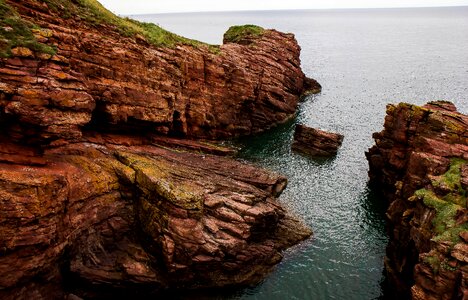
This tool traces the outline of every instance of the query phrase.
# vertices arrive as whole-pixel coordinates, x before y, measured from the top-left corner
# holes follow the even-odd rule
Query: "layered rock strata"
[[[281,258],[281,251],[311,235],[311,231],[281,207],[277,199],[286,185],[286,178],[227,157],[236,151],[211,143],[194,141],[186,138],[225,138],[260,132],[287,120],[295,114],[298,98],[305,88],[305,78],[300,68],[299,49],[293,35],[263,29],[256,37],[238,35],[235,41],[216,47],[185,39],[166,32],[156,26],[118,18],[94,1],[46,0],[0,1],[0,51],[0,80],[0,299],[61,299],[69,293],[88,298],[142,294],[147,296],[167,288],[206,288],[257,284]]]
[[[468,117],[457,112],[452,103],[440,101],[429,103],[422,107],[406,104],[388,105],[383,132],[373,134],[376,144],[367,152],[370,168],[369,174],[372,183],[377,186],[389,203],[387,214],[390,240],[385,261],[387,277],[396,295],[410,297],[414,299],[464,299],[468,297],[468,211],[467,207],[468,169]]]
[[[0,114],[3,127],[14,141],[44,143],[59,142],[63,139],[78,139],[82,136],[84,127],[91,125],[109,130],[120,131],[142,130],[180,136],[203,138],[225,138],[261,132],[287,120],[294,116],[299,97],[309,85],[300,67],[300,48],[292,34],[286,34],[273,30],[264,30],[257,36],[239,36],[236,42],[229,42],[218,47],[180,42],[170,46],[154,46],[149,39],[141,35],[127,37],[121,34],[117,25],[109,24],[101,20],[91,23],[79,16],[63,16],[67,9],[77,8],[78,13],[88,8],[68,0],[25,0],[5,2],[18,12],[19,17],[40,27],[33,30],[37,40],[56,49],[56,55],[35,52],[23,47],[13,48],[10,57],[0,61]],[[60,5],[64,9],[51,9]]]
[[[310,236],[310,230],[288,214],[277,202],[277,198],[286,185],[286,178],[258,168],[224,157],[171,150],[153,143],[146,139],[120,136],[102,136],[96,134],[82,142],[48,150],[39,157],[25,149],[18,149],[16,164],[6,163],[17,146],[11,145],[0,150],[4,162],[0,164],[0,299],[50,299],[67,290],[82,296],[95,296],[90,291],[96,288],[111,289],[118,293],[120,289],[152,292],[169,287],[195,288],[200,287],[220,287],[258,283],[281,258],[280,251]],[[83,288],[90,285],[96,287],[90,290]]]
[[[340,146],[341,146],[344,136],[340,134],[328,132],[303,125],[296,125],[295,129],[294,138],[292,145],[293,150],[310,156],[317,157],[328,157],[336,155]]]

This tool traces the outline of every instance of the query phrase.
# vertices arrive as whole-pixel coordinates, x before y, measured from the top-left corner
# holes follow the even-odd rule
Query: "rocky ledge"
[[[47,150],[39,157],[34,154],[34,150],[2,142],[0,157],[16,153],[14,160],[25,164],[0,163],[0,288],[0,299],[44,299],[59,298],[65,292],[87,297],[96,297],[96,289],[115,293],[142,291],[149,294],[170,287],[190,288],[235,286],[258,283],[281,259],[282,250],[310,236],[311,231],[282,208],[276,199],[286,186],[286,178],[230,158],[168,149],[143,138],[94,134],[82,142]]]
[[[422,107],[406,104],[388,105],[383,132],[373,134],[376,144],[367,152],[370,168],[369,174],[372,184],[376,185],[388,201],[389,207],[387,211],[388,229],[390,240],[385,261],[385,267],[388,279],[396,296],[417,299],[466,299],[468,295],[468,213],[467,205],[468,189],[468,116],[458,113],[452,103],[439,101],[429,103]]]
[[[257,133],[294,117],[299,96],[313,84],[301,72],[299,57],[300,48],[292,35],[253,26],[232,28],[225,36],[225,45],[213,46],[179,37],[156,26],[114,16],[95,1],[48,0],[0,1],[0,299],[61,299],[69,293],[87,298],[141,293],[146,296],[168,288],[208,288],[256,284],[281,260],[281,251],[310,236],[311,231],[281,207],[277,199],[286,185],[286,178],[227,157],[233,150],[205,142],[198,142],[187,138],[224,138]]]

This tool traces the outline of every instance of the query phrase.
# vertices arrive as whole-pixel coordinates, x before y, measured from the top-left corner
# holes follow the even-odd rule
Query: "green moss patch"
[[[459,198],[463,198],[464,201],[458,204],[462,206],[466,206],[466,198],[467,194],[465,190],[463,190],[461,183],[461,167],[468,162],[462,159],[455,158],[457,159],[451,159],[451,163],[449,169],[446,173],[432,181],[432,185],[435,187],[443,187],[452,191],[456,194],[460,194],[458,195],[462,197],[453,197],[454,199]]]
[[[116,153],[117,159],[122,163],[135,171],[135,182],[140,190],[145,194],[148,199],[152,199],[168,201],[177,206],[185,209],[201,211],[203,206],[203,198],[202,191],[196,186],[192,184],[188,180],[178,179],[178,177],[184,177],[184,174],[177,174],[177,171],[172,164],[168,163],[163,160],[153,159],[144,156],[122,151]]]
[[[230,27],[226,33],[224,35],[223,39],[224,43],[234,43],[238,42],[244,38],[247,37],[257,37],[262,35],[265,31],[262,27],[254,25],[248,25],[238,26],[234,26]]]
[[[461,166],[467,163],[467,161],[460,159],[452,159],[449,170],[444,174],[431,182],[434,188],[443,186],[444,190],[450,190],[445,196],[436,195],[431,189],[421,189],[415,192],[415,197],[422,199],[425,205],[435,210],[436,214],[432,221],[436,236],[432,239],[435,241],[448,241],[454,243],[454,244],[460,241],[459,233],[468,230],[468,224],[457,224],[456,219],[458,212],[466,208],[467,192],[461,187]]]
[[[441,263],[440,259],[438,255],[438,252],[433,250],[429,253],[425,254],[425,257],[423,258],[423,262],[429,265],[432,269],[435,274],[437,274],[439,271]]]
[[[39,27],[32,23],[22,19],[14,9],[3,0],[0,0],[0,58],[5,58],[12,55],[12,49],[18,47],[24,47],[33,51],[53,55],[55,54],[55,49],[52,47],[38,42],[33,33],[33,31],[39,29]]]

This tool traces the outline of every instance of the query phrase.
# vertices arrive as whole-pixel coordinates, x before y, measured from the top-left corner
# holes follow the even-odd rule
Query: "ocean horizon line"
[[[335,12],[342,11],[353,11],[386,10],[403,10],[426,9],[441,9],[468,8],[468,5],[446,5],[442,6],[425,6],[403,7],[368,7],[346,8],[309,8],[287,9],[276,9],[254,10],[226,10],[204,11],[177,12],[161,12],[138,14],[123,14],[120,16],[139,16],[162,15],[174,15],[197,14],[208,14],[231,13],[248,13],[271,12],[284,12],[289,11],[293,12],[312,11],[322,12],[327,11],[331,11]]]

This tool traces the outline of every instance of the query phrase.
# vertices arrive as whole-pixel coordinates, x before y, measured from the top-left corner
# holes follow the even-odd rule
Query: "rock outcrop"
[[[211,143],[194,141],[186,138],[225,138],[260,132],[285,121],[293,116],[306,79],[300,68],[299,47],[292,35],[264,29],[256,36],[236,35],[236,41],[216,47],[185,39],[169,33],[156,26],[118,18],[107,11],[95,1],[47,0],[0,1],[0,186],[0,299],[61,299],[70,293],[87,298],[142,293],[147,296],[167,288],[205,288],[257,284],[281,258],[281,251],[310,236],[311,231],[281,207],[277,199],[286,185],[286,177],[226,157],[235,151]]]
[[[374,134],[375,144],[367,154],[370,166],[369,175],[372,183],[377,186],[389,203],[387,214],[390,240],[385,261],[387,276],[394,292],[399,296],[409,296],[413,299],[466,299],[468,295],[468,243],[468,211],[467,207],[468,157],[468,116],[458,113],[454,105],[448,102],[439,101],[429,103],[422,107],[406,104],[388,105],[383,132]]]
[[[341,146],[344,136],[340,134],[328,132],[321,130],[313,128],[308,127],[303,125],[296,125],[295,129],[294,138],[292,145],[293,150],[310,156],[317,157],[328,157],[336,155],[340,146]]]
[[[304,91],[303,95],[317,94],[321,92],[322,91],[322,87],[315,79],[309,78],[305,78],[304,85]]]
[[[307,81],[300,67],[300,48],[292,34],[286,34],[273,30],[263,30],[257,35],[236,36],[235,42],[228,42],[219,47],[206,45],[181,38],[170,45],[155,46],[151,34],[159,34],[161,39],[176,39],[167,33],[152,32],[163,29],[124,20],[110,21],[114,17],[100,12],[101,7],[87,7],[69,0],[25,0],[5,2],[17,12],[19,17],[40,27],[32,30],[37,40],[56,49],[56,55],[34,52],[24,47],[13,48],[8,58],[0,60],[0,114],[3,127],[15,141],[47,143],[65,139],[79,139],[85,127],[102,128],[115,131],[141,130],[181,136],[203,138],[225,138],[261,132],[287,120],[294,116],[299,97],[305,90]],[[147,35],[125,36],[120,31],[131,30],[137,26],[153,29]],[[73,17],[64,15],[67,10],[86,15]]]
[[[48,150],[42,155],[36,156],[33,150],[2,143],[0,158],[6,163],[0,163],[0,299],[51,299],[51,291],[58,293],[65,287],[83,296],[88,295],[87,284],[117,291],[124,288],[152,292],[169,287],[219,287],[252,284],[259,282],[281,258],[280,251],[310,236],[310,230],[288,214],[277,202],[277,198],[286,185],[286,178],[226,157],[172,150],[159,146],[148,139],[94,134],[82,142]],[[57,285],[52,289],[46,288],[46,282]],[[5,162],[15,160],[15,164]]]

